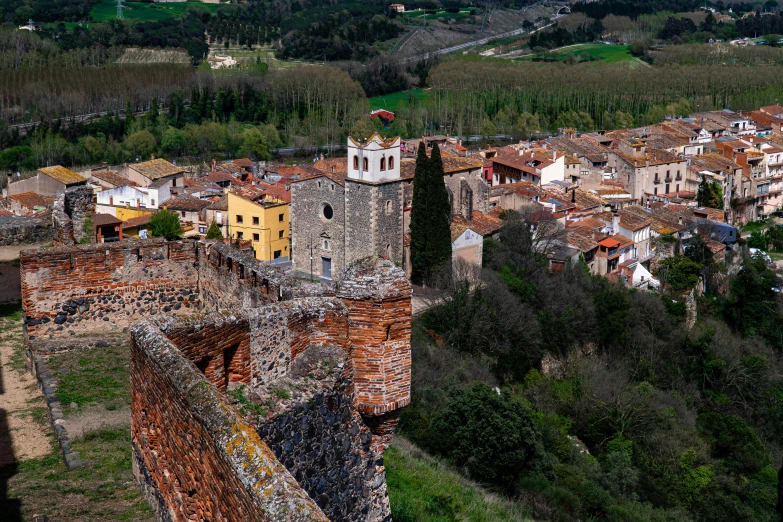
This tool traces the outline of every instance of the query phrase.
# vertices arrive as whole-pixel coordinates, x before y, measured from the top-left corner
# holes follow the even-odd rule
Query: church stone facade
[[[313,176],[292,183],[291,224],[293,267],[296,272],[326,279],[333,279],[351,262],[377,254],[401,265],[404,257],[403,238],[403,180],[400,175],[400,137],[384,138],[377,134],[361,142],[348,137],[347,173],[320,172]]]

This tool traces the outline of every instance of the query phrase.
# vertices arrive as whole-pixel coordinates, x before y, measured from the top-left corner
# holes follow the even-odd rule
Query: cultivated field
[[[196,7],[205,9],[213,13],[217,12],[218,4],[208,4],[196,1],[191,1],[187,2],[146,3],[136,2],[124,2],[123,18],[128,19],[146,21],[154,21],[166,19],[182,15],[189,7]],[[112,20],[116,18],[116,2],[112,0],[99,0],[90,12],[93,20],[98,21]]]

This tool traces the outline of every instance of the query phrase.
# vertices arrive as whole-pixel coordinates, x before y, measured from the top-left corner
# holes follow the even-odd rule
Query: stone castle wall
[[[80,334],[102,335],[105,331],[121,331],[140,318],[148,318],[132,327],[131,375],[132,395],[132,446],[137,477],[161,520],[315,520],[387,522],[391,519],[382,456],[397,424],[399,409],[410,401],[411,288],[403,273],[390,262],[367,258],[349,267],[335,284],[313,284],[289,278],[230,246],[209,242],[148,240],[62,247],[22,252],[23,307],[28,341]],[[250,409],[235,397],[238,389],[256,406]]]
[[[170,521],[205,520],[282,521],[327,521],[326,517],[260,438],[256,431],[240,418],[222,394],[208,383],[193,363],[151,322],[143,322],[134,326],[131,352],[132,438],[133,463],[137,478],[151,502],[159,520]],[[219,339],[217,331],[211,339]]]
[[[197,243],[187,240],[171,242],[157,239],[101,244],[94,244],[21,251],[20,256],[22,299],[26,337],[31,341],[88,333],[123,332],[140,318],[159,314],[190,314],[200,309],[198,285]]]
[[[51,240],[52,234],[51,218],[38,218],[15,216],[0,216],[0,246],[31,244]]]

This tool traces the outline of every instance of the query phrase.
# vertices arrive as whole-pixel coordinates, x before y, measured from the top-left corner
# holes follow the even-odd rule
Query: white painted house
[[[168,200],[171,196],[168,183],[158,187],[143,187],[127,186],[117,187],[113,189],[103,190],[97,193],[96,212],[108,214],[117,217],[117,208],[124,208],[154,210],[160,208],[162,202]]]

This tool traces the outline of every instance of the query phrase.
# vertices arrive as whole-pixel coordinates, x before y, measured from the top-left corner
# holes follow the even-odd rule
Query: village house
[[[554,181],[565,181],[565,157],[554,152],[552,159],[541,153],[532,151],[518,150],[508,147],[498,150],[498,154],[491,159],[493,172],[492,186],[523,181],[527,181],[539,186],[549,184]]]
[[[141,238],[141,230],[147,230],[152,214],[150,213],[123,221],[121,226],[123,238]]]
[[[626,191],[632,195],[633,199],[640,200],[649,195],[654,196],[680,192],[686,190],[686,160],[670,152],[652,147],[648,148],[642,140],[632,138],[618,140],[616,149],[609,151],[610,165],[616,169],[617,179],[622,182]]]
[[[725,132],[734,136],[752,135],[756,132],[756,127],[752,120],[740,114],[727,109],[719,111],[703,112],[690,115],[690,118],[701,120],[709,120],[715,123],[725,130]]]
[[[473,265],[481,266],[483,258],[483,243],[484,239],[495,237],[502,227],[503,221],[497,217],[475,211],[471,220],[467,220],[460,216],[455,216],[451,224],[452,260],[455,264],[461,260]]]
[[[205,220],[207,228],[214,222],[217,224],[224,238],[229,237],[228,218],[228,196],[224,194],[215,201],[210,202],[209,206],[205,207]]]
[[[0,207],[8,211],[17,216],[30,216],[50,208],[53,202],[53,198],[49,197],[45,197],[33,192],[26,192],[19,194],[14,194],[4,199],[0,200]]]
[[[240,241],[252,241],[252,248],[257,260],[269,263],[287,263],[290,259],[289,222],[289,203],[272,198],[262,198],[259,190],[249,191],[232,190],[227,193],[228,219],[228,233],[226,237]]]
[[[122,221],[111,214],[95,213],[92,218],[93,230],[93,242],[100,243],[122,241],[123,237]]]
[[[181,224],[186,231],[186,235],[205,234],[209,224],[206,220],[206,216],[205,209],[213,202],[206,200],[199,199],[191,196],[179,196],[168,199],[163,206],[168,210],[174,212],[179,216]]]
[[[104,189],[96,194],[96,211],[114,216],[123,221],[144,215],[152,213],[163,205],[160,205],[170,199],[169,186],[163,183],[160,187],[149,186],[143,187],[130,185],[120,186],[110,189]]]
[[[160,189],[167,187],[170,193],[172,188],[181,188],[184,186],[183,181],[185,170],[163,159],[153,159],[145,162],[127,165],[120,170],[119,174],[137,185],[141,187],[150,187]]]
[[[35,176],[14,182],[10,183],[7,188],[7,192],[8,196],[30,192],[47,197],[54,197],[57,192],[63,191],[70,187],[78,186],[87,184],[87,178],[76,173],[62,166],[43,167],[37,170]]]
[[[94,188],[95,192],[98,192],[102,190],[112,189],[133,184],[130,180],[109,170],[103,169],[100,170],[89,172],[89,182]]]

